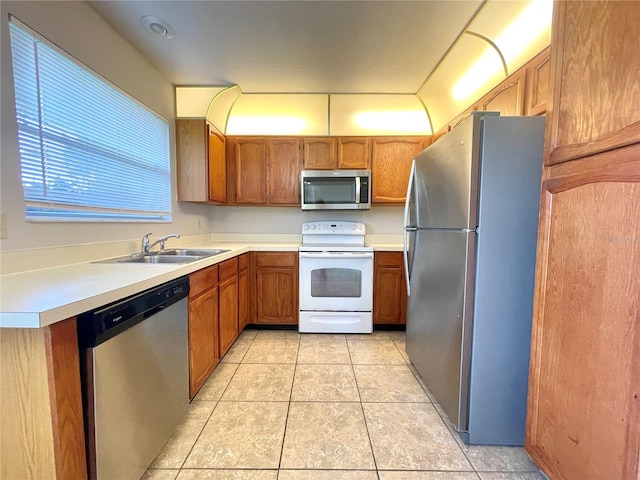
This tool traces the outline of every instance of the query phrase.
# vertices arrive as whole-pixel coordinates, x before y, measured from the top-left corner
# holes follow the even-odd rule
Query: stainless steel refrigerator
[[[475,112],[414,159],[405,208],[405,265],[409,290],[406,332],[406,349],[411,361],[467,444],[522,445],[524,438],[534,279],[544,128],[544,119],[537,117],[501,117],[495,112]]]

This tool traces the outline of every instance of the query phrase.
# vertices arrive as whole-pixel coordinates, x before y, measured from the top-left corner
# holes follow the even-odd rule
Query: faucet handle
[[[143,236],[141,243],[141,253],[147,253],[149,249],[149,236],[152,235],[152,231]]]

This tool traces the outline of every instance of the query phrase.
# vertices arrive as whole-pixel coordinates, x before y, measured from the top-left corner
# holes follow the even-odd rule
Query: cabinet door
[[[412,161],[414,157],[425,148],[425,139],[421,137],[380,137],[372,139],[372,203],[404,203]]]
[[[546,112],[549,93],[550,69],[550,48],[548,47],[534,58],[527,66],[526,76],[527,90],[526,110],[524,114],[528,116],[541,115]]]
[[[248,269],[241,270],[238,274],[238,312],[239,332],[243,331],[249,323],[249,283]]]
[[[227,202],[226,179],[226,144],[224,135],[211,125],[207,123],[208,135],[208,199],[212,202],[223,204]]]
[[[340,169],[370,169],[371,162],[370,149],[370,138],[366,137],[340,137],[338,140],[338,148],[337,167]]]
[[[640,142],[640,83],[639,79],[640,49],[637,42],[640,37],[640,10],[638,2],[595,1],[555,2],[551,58],[551,69],[562,73],[552,77],[552,90],[553,114],[548,123],[545,138],[549,154],[545,159],[545,164],[551,165]]]
[[[336,152],[336,138],[324,137],[322,138],[304,138],[304,169],[335,169],[337,165]]]
[[[402,252],[376,252],[374,262],[374,290],[373,321],[377,324],[406,324],[406,304],[407,300],[406,289],[404,279],[403,256]]]
[[[296,324],[298,320],[298,280],[297,253],[289,252],[283,253],[257,252],[255,256],[255,271],[256,323],[281,324]]]
[[[640,370],[638,362],[640,354],[640,144],[546,168],[543,184],[537,260],[526,448],[549,477],[569,480],[636,479],[640,465]]]
[[[235,163],[236,203],[241,204],[263,204],[267,203],[267,191],[266,186],[267,178],[266,155],[266,140],[263,138],[237,138],[235,141]]]
[[[189,371],[190,397],[193,398],[209,376],[219,361],[218,338],[218,290],[216,286],[195,298],[189,300]]]
[[[520,116],[524,114],[524,97],[525,91],[524,87],[525,79],[524,71],[519,71],[510,76],[507,80],[494,89],[482,98],[478,103],[479,110],[494,111],[500,112],[501,116]]]
[[[238,336],[238,277],[236,274],[219,283],[219,335],[220,357],[224,356],[235,340]]]
[[[205,120],[183,119],[176,119],[175,123],[176,131],[177,181],[178,201],[206,202],[208,198],[207,177],[207,164],[206,160],[207,152],[206,141],[207,129]]]
[[[301,140],[298,138],[274,138],[267,140],[268,163],[267,185],[268,199],[268,203],[273,204],[280,204],[291,205],[300,204],[300,177],[301,163]]]

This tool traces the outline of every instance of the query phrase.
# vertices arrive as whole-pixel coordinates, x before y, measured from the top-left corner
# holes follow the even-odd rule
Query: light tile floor
[[[192,402],[187,419],[176,431],[145,474],[143,480],[538,480],[544,479],[522,448],[508,447],[468,446],[462,442],[426,387],[415,373],[404,350],[404,332],[376,332],[371,335],[300,334],[294,331],[246,330],[240,336]]]

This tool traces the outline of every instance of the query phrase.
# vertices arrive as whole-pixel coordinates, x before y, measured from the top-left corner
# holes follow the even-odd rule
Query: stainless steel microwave
[[[371,170],[306,170],[301,172],[301,202],[302,210],[365,210],[371,208]]]

